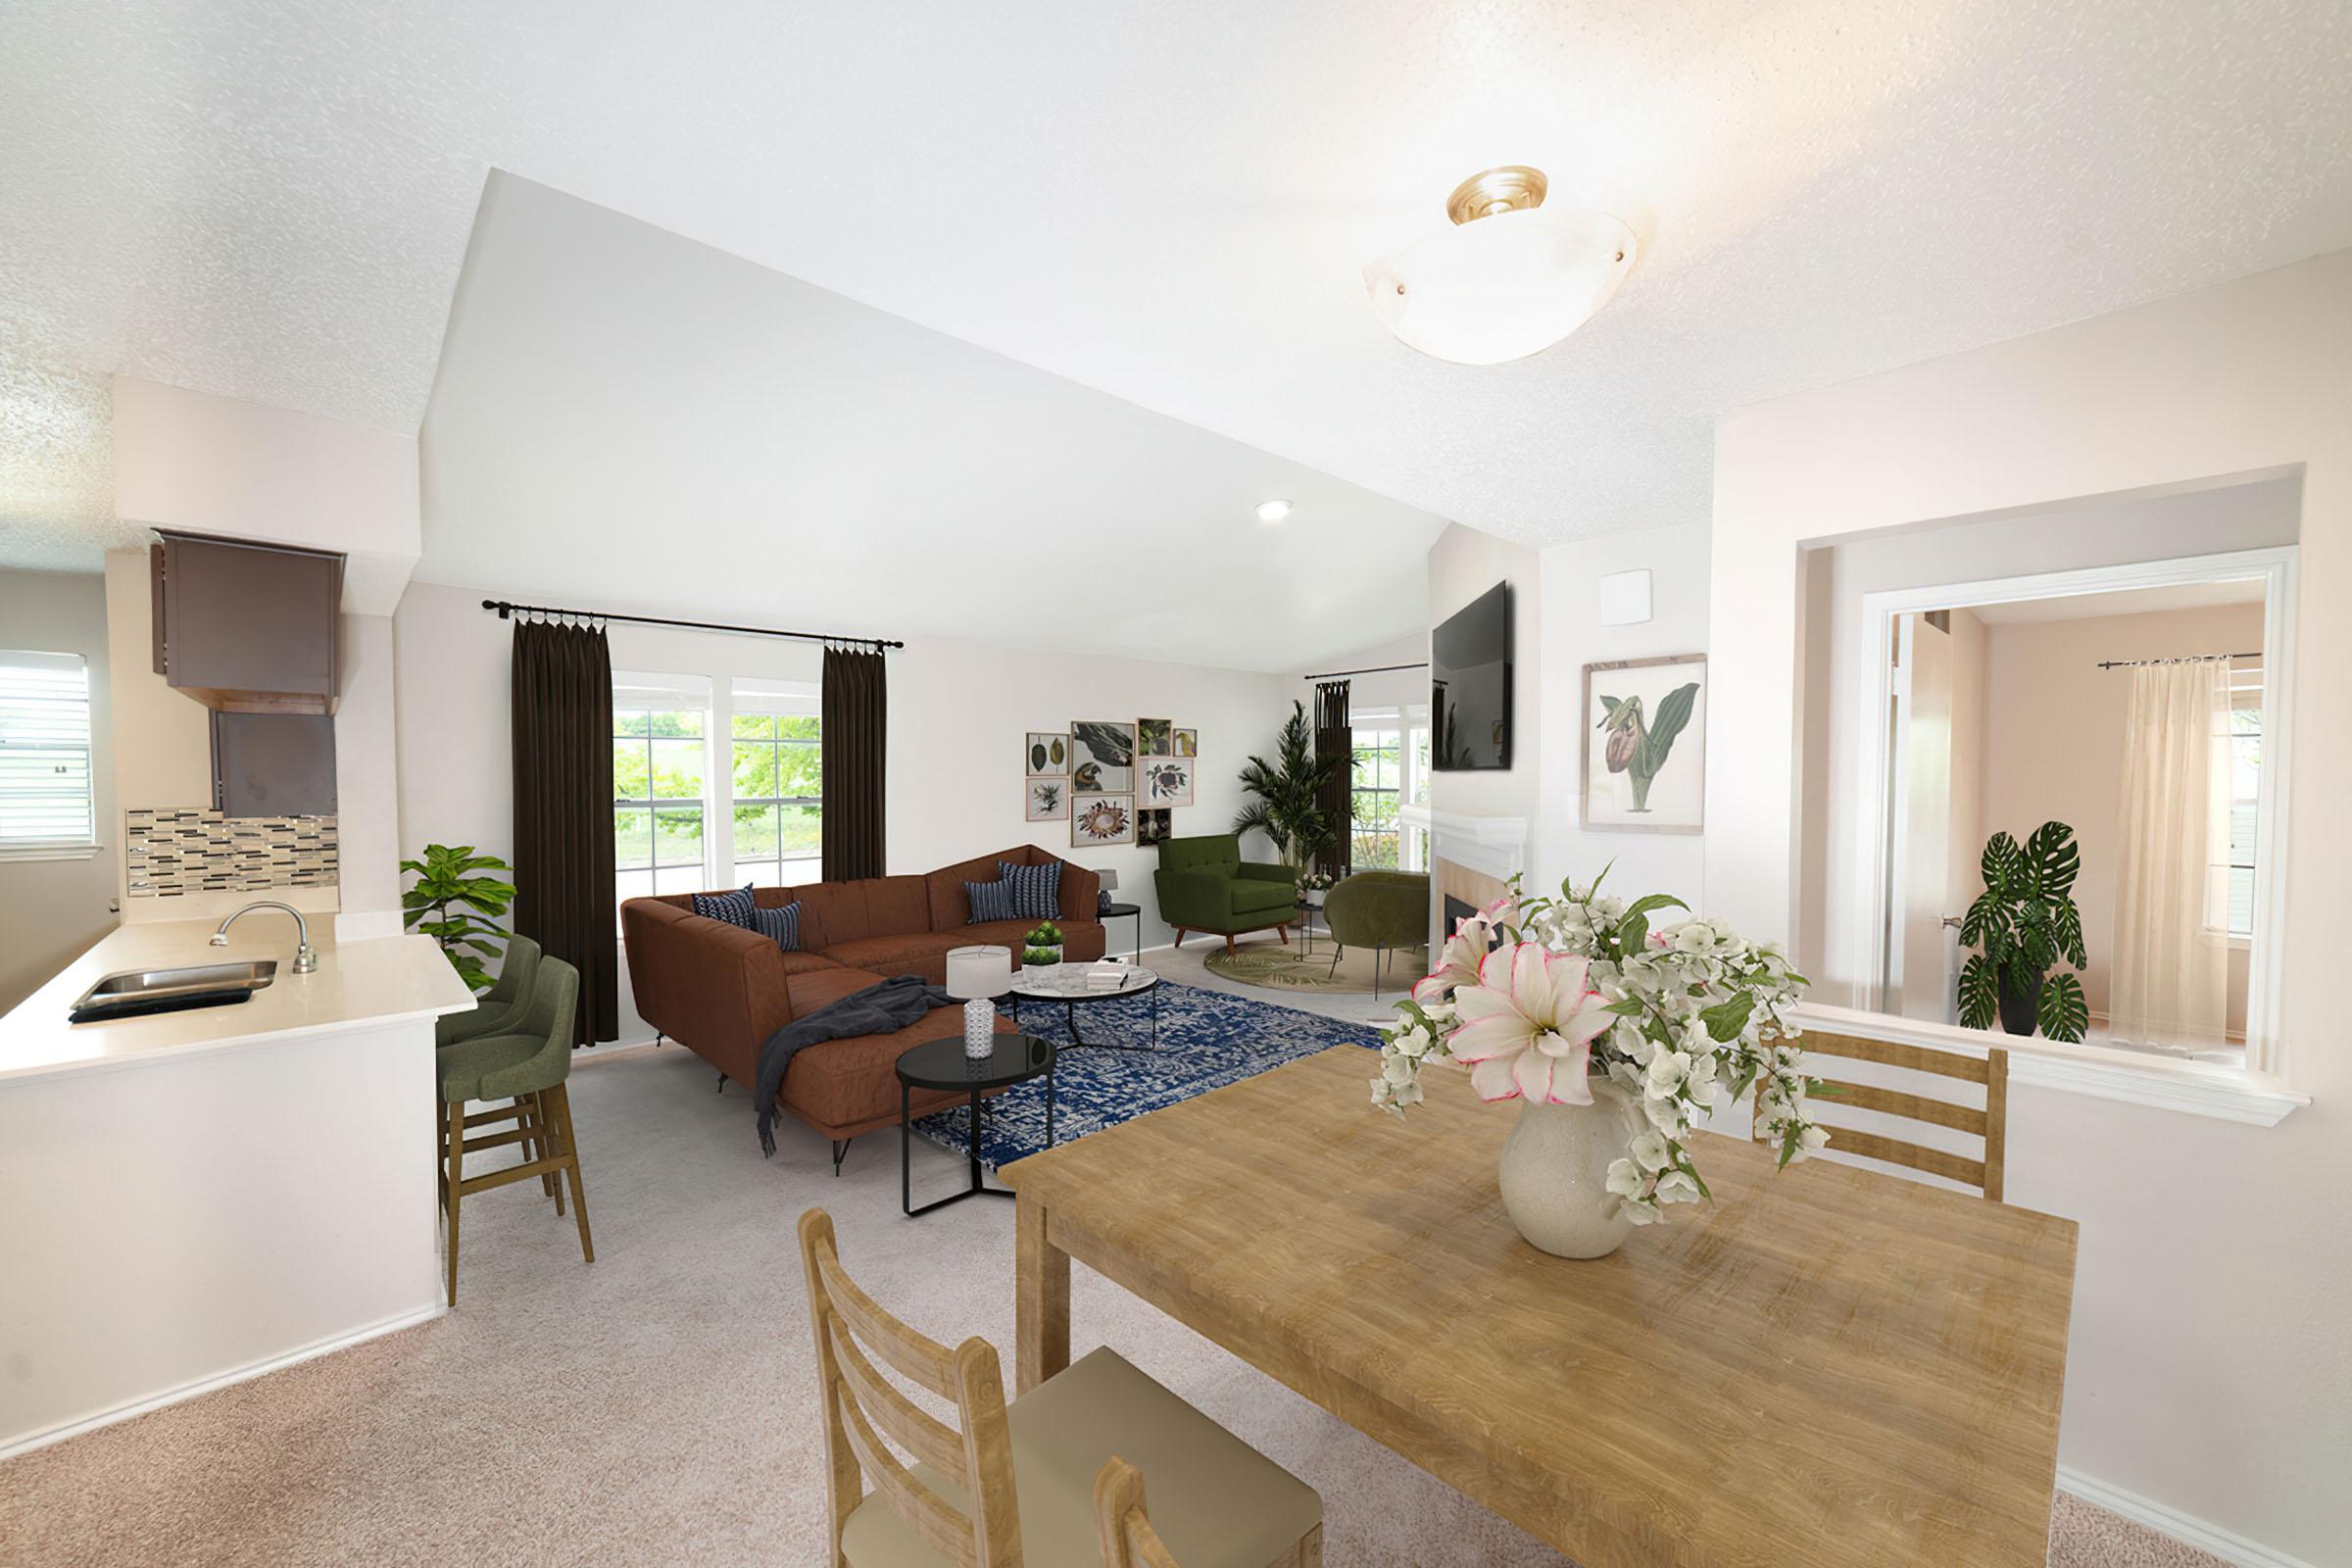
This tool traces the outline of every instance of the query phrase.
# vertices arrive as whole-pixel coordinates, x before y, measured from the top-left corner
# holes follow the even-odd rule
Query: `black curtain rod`
[[[1427,662],[1416,662],[1306,675],[1300,678],[1310,680],[1318,680],[1427,667]]]
[[[2130,661],[2113,661],[2101,662],[2095,666],[2104,669],[2119,667],[2134,667],[2169,662],[2199,662],[2213,660],[2225,661],[2261,658],[2260,651],[2249,653],[2190,656],[2178,656],[2170,658]]]
[[[616,621],[667,627],[867,647],[879,650],[905,647],[904,641],[864,637],[843,636],[727,624],[527,605],[485,599],[480,604],[485,611],[495,611],[503,620],[514,614],[535,614],[606,621]]]

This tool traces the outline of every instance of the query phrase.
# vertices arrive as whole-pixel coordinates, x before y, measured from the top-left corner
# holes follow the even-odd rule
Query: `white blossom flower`
[[[1695,1202],[1702,1197],[1698,1186],[1690,1174],[1680,1170],[1671,1170],[1663,1173],[1658,1179],[1654,1195],[1656,1202]]]
[[[1653,1172],[1661,1170],[1671,1162],[1671,1153],[1665,1136],[1653,1129],[1638,1134],[1632,1141],[1629,1152],[1632,1157],[1643,1170]]]

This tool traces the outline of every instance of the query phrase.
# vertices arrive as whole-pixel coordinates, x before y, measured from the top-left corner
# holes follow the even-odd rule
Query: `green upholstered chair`
[[[442,1196],[447,1212],[447,1283],[450,1304],[455,1304],[462,1199],[523,1179],[567,1179],[585,1262],[593,1262],[593,1251],[566,1089],[579,986],[578,971],[563,960],[543,957],[537,964],[523,1031],[463,1041],[439,1052],[436,1065],[445,1112],[441,1139]],[[469,1177],[465,1174],[466,1156],[510,1145],[523,1145],[523,1161]],[[509,1118],[519,1123],[513,1131],[468,1136],[469,1128]],[[514,1100],[514,1106],[466,1115],[469,1101]],[[556,1192],[558,1214],[564,1210],[560,1187]]]
[[[1382,968],[1391,950],[1421,946],[1427,942],[1430,916],[1431,883],[1427,873],[1372,869],[1347,877],[1329,891],[1323,910],[1335,948],[1332,974],[1347,946],[1375,949],[1374,997],[1378,997]]]
[[[498,978],[471,1011],[445,1015],[435,1020],[436,1045],[443,1048],[464,1040],[522,1030],[530,1007],[533,980],[543,951],[534,940],[517,935],[510,938]]]
[[[1239,834],[1172,838],[1162,842],[1155,883],[1161,917],[1174,928],[1176,946],[1195,931],[1222,935],[1229,953],[1238,934],[1275,928],[1287,945],[1287,925],[1296,915],[1295,874],[1285,865],[1241,860]]]

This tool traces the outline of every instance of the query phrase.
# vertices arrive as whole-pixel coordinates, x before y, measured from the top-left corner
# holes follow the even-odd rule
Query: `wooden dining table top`
[[[1698,1134],[1691,1149],[1713,1201],[1674,1207],[1604,1259],[1548,1256],[1520,1238],[1500,1204],[1495,1165],[1518,1106],[1481,1104],[1458,1072],[1425,1073],[1429,1099],[1400,1123],[1367,1102],[1376,1054],[1345,1045],[1016,1162],[1000,1173],[1019,1193],[1019,1385],[1025,1389],[1068,1362],[1068,1259],[1102,1272],[1591,1568],[1729,1565],[2042,1564],[2046,1554],[2076,1248],[2073,1221],[1818,1159],[1776,1173],[1771,1152],[1744,1140]]]

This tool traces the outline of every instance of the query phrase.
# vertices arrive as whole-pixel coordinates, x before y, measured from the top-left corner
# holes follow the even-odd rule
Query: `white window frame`
[[[1349,715],[1350,739],[1349,755],[1350,835],[1350,865],[1352,861],[1354,825],[1353,799],[1360,793],[1392,795],[1396,805],[1396,825],[1394,835],[1396,841],[1396,868],[1405,868],[1408,828],[1402,812],[1410,801],[1408,775],[1411,730],[1396,708],[1378,708],[1352,710]],[[1359,791],[1352,778],[1354,733],[1359,730],[1377,734],[1394,734],[1396,738],[1396,782],[1392,788],[1373,786]]]
[[[733,732],[733,718],[742,713],[818,717],[820,732],[817,742],[741,742],[776,746],[814,744],[821,747],[821,689],[817,682],[742,677],[730,681],[725,749],[727,858],[718,862],[730,866],[729,882],[742,873],[743,863],[733,847],[734,813],[738,806],[814,807],[822,813],[821,786],[816,796],[771,797],[738,797],[734,791],[733,755],[738,741]],[[815,854],[787,856],[753,862],[760,867],[775,866],[778,884],[795,886],[823,879],[821,850]],[[783,882],[785,866],[815,866],[815,873],[801,882]]]
[[[697,801],[684,797],[612,798],[612,808],[647,808],[653,894],[664,896],[712,888],[720,846],[714,828],[713,785],[714,742],[718,721],[710,678],[699,675],[615,670],[612,677],[610,709],[635,708],[700,710],[703,714],[703,790]],[[699,866],[677,861],[665,866],[660,862],[659,808],[698,805],[702,813],[702,857]],[[680,872],[692,869],[698,877],[692,888],[664,888],[662,871]],[[620,894],[616,885],[615,911],[620,902],[643,893]],[[637,873],[616,867],[616,879]],[[649,786],[652,757],[649,749]],[[615,733],[614,741],[627,739]]]
[[[97,851],[97,769],[89,664],[82,655],[55,651],[0,650],[0,667],[24,674],[0,679],[23,683],[25,689],[12,700],[0,690],[0,766],[14,767],[34,753],[79,753],[81,768],[82,830],[63,835],[9,837],[0,826],[0,860],[89,859]],[[75,705],[69,696],[43,696],[33,689],[43,677],[68,674],[79,680],[78,743],[72,738]],[[51,732],[35,739],[29,718],[13,722],[5,716],[14,710],[57,704],[65,710],[42,721]]]
[[[2242,868],[2234,861],[2237,798],[2235,794],[2234,713],[2244,709],[2261,710],[2261,701],[2243,701],[2247,694],[2260,694],[2266,681],[2259,661],[2231,661],[2229,669],[2230,706],[2224,712],[2222,727],[2214,740],[2223,753],[2221,765],[2232,782],[2230,809],[2230,841],[2223,846],[2225,860],[2213,868],[2222,873],[2211,889],[2220,896],[2222,906],[2217,912],[2209,904],[2206,913],[2206,931],[2228,941],[2232,950],[2247,951],[2251,946],[2251,906],[2247,928],[2240,931],[2234,923],[2234,872],[2240,869],[2254,870],[2258,882],[2260,870],[2258,851],[2250,849],[2256,859]],[[2259,823],[2260,800],[2259,781],[2268,756],[2256,768],[2258,787],[2255,804]],[[2254,739],[2264,739],[2258,726]]]
[[[2309,1100],[2288,1087],[2288,1043],[2279,1032],[2283,982],[2284,887],[2278,850],[2287,820],[2292,737],[2284,717],[2291,710],[2298,546],[2279,547],[1870,593],[1862,596],[1860,649],[1887,649],[1896,615],[1927,611],[2220,581],[2257,581],[2262,584],[2265,751],[2257,827],[2254,933],[2250,955],[2244,1066],[2183,1061],[2112,1049],[1920,1024],[1885,1012],[1878,945],[1886,929],[1891,803],[1888,787],[1892,663],[1882,656],[1864,659],[1859,680],[1861,707],[1856,776],[1863,808],[1851,829],[1863,835],[1848,895],[1865,914],[1852,954],[1856,1007],[1804,1009],[1823,1016],[1868,1017],[1874,1034],[1893,1039],[1969,1035],[2010,1050],[2013,1081],[2270,1126]]]

